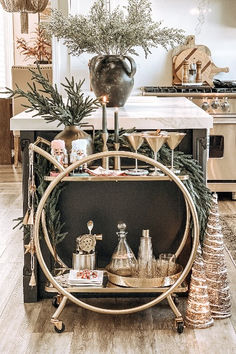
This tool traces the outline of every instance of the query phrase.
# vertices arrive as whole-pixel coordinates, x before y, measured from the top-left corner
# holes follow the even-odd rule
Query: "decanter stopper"
[[[117,226],[117,228],[121,231],[125,231],[126,229],[126,224],[122,222],[119,222]]]
[[[145,237],[149,237],[149,229],[145,230],[142,230],[142,236]]]

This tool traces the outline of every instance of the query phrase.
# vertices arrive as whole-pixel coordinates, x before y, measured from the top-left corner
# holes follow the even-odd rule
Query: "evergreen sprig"
[[[81,92],[81,88],[85,80],[80,80],[77,84],[72,76],[71,80],[65,77],[66,83],[62,84],[67,94],[66,102],[64,102],[63,97],[58,90],[57,85],[53,85],[49,82],[49,78],[44,76],[43,75],[39,66],[37,66],[37,71],[29,69],[32,75],[33,84],[27,83],[29,90],[27,91],[22,90],[17,84],[15,90],[7,88],[7,92],[13,97],[23,97],[27,99],[30,105],[23,104],[22,106],[31,111],[36,111],[35,116],[41,115],[47,122],[58,121],[58,127],[62,124],[66,126],[79,125],[81,124],[81,120],[90,115],[98,108],[100,104],[98,100],[87,97],[85,97],[83,92]]]
[[[128,5],[123,7],[124,11],[118,6],[111,12],[106,9],[106,0],[97,0],[91,8],[88,16],[79,15],[66,17],[59,11],[53,10],[49,23],[43,25],[49,36],[53,35],[60,39],[64,39],[64,44],[68,47],[70,54],[78,56],[85,52],[102,55],[128,55],[126,54],[138,55],[134,47],[142,47],[146,58],[151,52],[151,48],[161,46],[167,49],[168,45],[172,47],[176,44],[181,44],[184,40],[183,30],[173,28],[161,27],[162,21],[156,22],[152,20],[152,12],[150,0],[128,0]]]
[[[58,207],[58,202],[61,194],[65,187],[65,184],[62,182],[57,185],[50,194],[44,207],[45,211],[46,221],[48,233],[51,240],[54,251],[56,250],[56,245],[60,243],[67,235],[67,232],[61,232],[65,224],[61,222],[61,213]],[[37,180],[37,186],[35,202],[35,211],[45,191],[49,184],[44,180],[44,176],[49,175],[52,165],[43,157],[39,154],[36,154],[34,168]],[[40,234],[42,234],[42,230],[40,230]],[[45,149],[48,150],[48,148]]]

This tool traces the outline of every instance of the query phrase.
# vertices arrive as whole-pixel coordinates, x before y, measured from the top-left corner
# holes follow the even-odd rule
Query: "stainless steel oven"
[[[236,199],[236,81],[224,81],[214,80],[215,87],[203,86],[190,87],[184,86],[158,87],[143,87],[143,95],[168,96],[179,96],[186,97],[213,116],[213,127],[209,133],[209,155],[207,163],[207,182],[208,186],[212,191],[221,192],[232,192],[232,198]]]
[[[236,199],[236,113],[235,116],[231,116],[225,117],[214,116],[214,123],[213,127],[210,131],[209,152],[209,157],[207,165],[207,171],[208,185],[211,190],[218,192],[232,192],[233,199]]]

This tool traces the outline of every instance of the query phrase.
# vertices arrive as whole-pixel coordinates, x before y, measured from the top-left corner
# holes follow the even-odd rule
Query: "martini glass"
[[[168,145],[171,150],[171,171],[175,173],[175,174],[179,174],[180,172],[180,170],[174,168],[174,150],[180,143],[186,134],[185,133],[175,132],[168,132],[168,136],[166,141]]]
[[[169,136],[161,135],[144,135],[145,139],[152,150],[154,155],[154,160],[157,160],[157,154],[160,149],[162,146],[166,141],[168,137]],[[163,174],[155,165],[154,172],[149,175],[156,176],[164,176],[164,172]]]
[[[143,135],[140,133],[133,133],[127,134],[129,133],[123,135],[125,136],[125,137],[135,152],[136,153],[143,143],[144,141]],[[130,175],[144,175],[148,174],[148,171],[143,169],[138,169],[138,162],[136,158],[135,160],[135,169],[128,170],[126,173]]]

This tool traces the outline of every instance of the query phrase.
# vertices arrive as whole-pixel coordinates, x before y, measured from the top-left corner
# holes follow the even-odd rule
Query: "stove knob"
[[[221,103],[221,108],[223,112],[229,112],[230,108],[230,103],[229,105],[228,100],[229,99],[225,98],[224,102]]]
[[[209,108],[209,103],[207,101],[203,101],[202,106],[201,104],[201,108],[205,111],[207,111]]]
[[[218,109],[220,104],[219,105],[219,101],[217,97],[216,99],[212,101],[211,107],[214,109]]]

